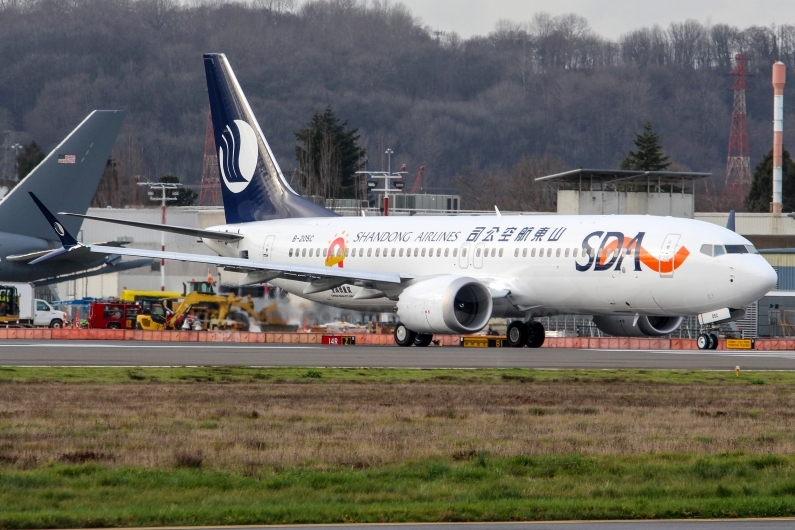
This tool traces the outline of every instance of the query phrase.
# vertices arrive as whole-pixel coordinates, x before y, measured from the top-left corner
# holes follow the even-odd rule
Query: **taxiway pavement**
[[[596,350],[553,348],[531,349],[438,347],[416,348],[402,348],[395,346],[340,346],[268,344],[180,343],[137,343],[113,341],[35,341],[15,340],[0,343],[0,366],[182,366],[215,365],[339,367],[471,368],[584,368],[687,369],[732,370],[738,365],[744,370],[795,370],[795,351],[770,351],[616,350]]]

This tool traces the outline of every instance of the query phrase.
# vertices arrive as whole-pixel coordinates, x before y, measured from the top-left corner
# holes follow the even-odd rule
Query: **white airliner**
[[[396,312],[400,321],[395,330],[395,342],[401,346],[428,345],[434,334],[473,333],[482,330],[493,316],[516,318],[508,327],[508,342],[513,346],[540,347],[544,340],[544,328],[534,317],[557,314],[591,314],[598,328],[613,336],[660,336],[676,331],[685,316],[699,316],[703,323],[716,323],[740,317],[743,308],[773,289],[777,274],[744,237],[722,227],[688,219],[646,216],[566,216],[340,217],[298,196],[287,184],[224,54],[206,54],[204,58],[227,224],[203,230],[79,215],[86,218],[200,237],[219,257],[89,245],[92,252],[206,263],[248,273],[244,284],[268,282],[301,297],[342,308]],[[699,336],[699,348],[717,347],[715,336]],[[63,228],[43,206],[43,213],[63,238]],[[83,247],[70,237],[63,240],[66,251]]]

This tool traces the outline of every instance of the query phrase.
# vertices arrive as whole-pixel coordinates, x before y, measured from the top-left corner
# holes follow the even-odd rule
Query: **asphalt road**
[[[473,523],[412,524],[354,525],[311,525],[265,526],[207,527],[195,527],[204,530],[230,528],[237,530],[270,530],[282,528],[293,530],[338,530],[343,527],[358,530],[417,530],[496,530],[724,530],[790,530],[795,527],[795,519],[746,519],[744,520],[716,520],[694,521],[689,520],[661,521],[629,521],[583,522]],[[159,530],[172,530],[167,527]],[[180,529],[186,530],[187,526]]]
[[[752,370],[795,370],[795,351],[756,351],[752,352],[700,351],[587,350],[555,348],[529,349],[491,348],[487,349],[451,347],[403,348],[395,346],[335,346],[272,344],[140,343],[109,341],[16,341],[0,342],[0,365],[53,366],[175,366],[220,365],[338,367],[480,368],[605,368],[733,370],[735,366]]]

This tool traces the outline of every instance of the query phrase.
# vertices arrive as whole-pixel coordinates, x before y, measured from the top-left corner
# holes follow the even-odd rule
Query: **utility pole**
[[[167,183],[146,181],[137,183],[140,186],[149,186],[148,194],[151,200],[157,201],[161,201],[161,224],[166,225],[166,205],[167,201],[173,201],[177,200],[182,183]],[[161,258],[160,268],[161,284],[161,291],[165,291],[165,259]],[[161,251],[165,251],[165,232],[161,231]],[[160,192],[160,196],[156,196],[156,191]]]
[[[389,200],[388,193],[391,188],[393,179],[395,181],[394,188],[401,191],[404,187],[403,177],[406,175],[406,171],[399,171],[393,174],[391,171],[391,155],[394,154],[393,149],[388,149],[384,152],[388,157],[388,172],[378,171],[357,171],[356,175],[364,175],[367,179],[367,187],[370,192],[384,192],[384,199],[383,216],[389,216]],[[383,188],[377,188],[377,179],[383,179]]]

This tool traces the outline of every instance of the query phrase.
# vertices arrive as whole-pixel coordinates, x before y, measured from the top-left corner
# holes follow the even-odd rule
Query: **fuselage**
[[[775,287],[776,273],[745,238],[731,231],[709,223],[680,218],[643,216],[580,216],[530,215],[526,216],[502,216],[319,218],[274,220],[212,227],[215,231],[238,232],[245,237],[238,242],[228,244],[206,239],[205,243],[220,255],[234,257],[248,254],[249,259],[308,265],[396,272],[412,278],[409,283],[440,275],[471,276],[489,286],[495,298],[495,313],[506,316],[576,313],[598,314],[695,315],[723,308],[741,309]],[[307,299],[342,308],[381,311],[394,309],[395,301],[389,298],[354,299],[363,286],[347,285],[308,295],[302,293],[307,283],[276,278],[270,282]]]

